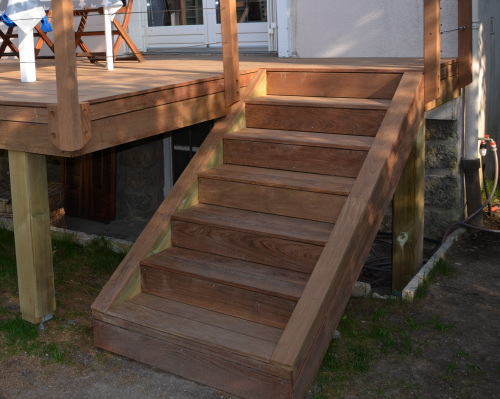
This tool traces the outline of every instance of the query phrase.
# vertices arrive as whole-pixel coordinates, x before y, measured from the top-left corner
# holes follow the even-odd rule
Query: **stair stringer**
[[[287,325],[271,359],[272,364],[289,370],[292,374],[294,398],[304,397],[316,374],[330,342],[334,331],[343,313],[351,294],[353,286],[361,271],[363,263],[367,256],[403,170],[418,132],[423,127],[424,117],[423,74],[419,72],[406,72],[403,76],[389,108],[355,183],[300,299]]]
[[[112,276],[92,305],[92,311],[104,313],[112,306],[132,298],[141,292],[140,261],[146,257],[163,250],[171,246],[170,216],[175,213],[198,203],[198,173],[222,164],[222,138],[225,133],[241,130],[246,127],[245,118],[245,101],[252,98],[266,95],[267,86],[266,73],[265,69],[260,69],[248,84],[241,96],[241,100],[232,106],[228,115],[217,122],[169,194],[165,199]]]

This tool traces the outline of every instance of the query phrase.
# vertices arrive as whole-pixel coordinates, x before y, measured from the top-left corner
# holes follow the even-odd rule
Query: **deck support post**
[[[440,75],[441,61],[441,51],[440,0],[424,0],[424,91],[425,103],[431,102],[440,97],[440,85],[441,79]]]
[[[46,320],[48,315],[55,311],[55,295],[51,240],[46,159],[45,155],[34,154],[23,152],[9,151],[9,160],[14,227],[20,306],[23,320],[33,323],[38,323]]]
[[[223,60],[225,91],[225,96],[226,108],[239,101],[240,96],[239,65],[238,38],[237,25],[236,4],[236,0],[221,0],[221,22],[222,44]]]
[[[423,259],[424,203],[425,148],[425,123],[423,121],[412,149],[393,197],[393,249],[392,288],[400,292],[422,267]]]

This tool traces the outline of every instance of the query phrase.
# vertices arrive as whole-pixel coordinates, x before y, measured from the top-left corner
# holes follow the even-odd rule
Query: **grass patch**
[[[79,362],[79,358],[97,358],[97,353],[92,343],[91,304],[111,275],[123,258],[125,254],[114,252],[109,243],[105,238],[98,238],[85,245],[80,244],[69,234],[54,237],[52,241],[53,262],[57,307],[53,319],[45,323],[45,330],[39,330],[37,326],[22,320],[19,310],[18,302],[17,274],[14,244],[14,235],[12,231],[0,227],[0,358],[5,359],[15,356],[34,356],[40,359],[42,363],[69,363]]]

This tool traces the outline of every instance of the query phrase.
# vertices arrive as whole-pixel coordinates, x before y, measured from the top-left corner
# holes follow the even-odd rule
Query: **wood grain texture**
[[[291,397],[291,381],[231,361],[209,354],[160,339],[109,324],[94,320],[94,341],[95,345],[152,366],[210,386],[248,398],[259,399],[286,399]],[[115,340],[116,335],[123,338],[119,340]]]
[[[288,144],[285,138],[282,143],[273,143],[257,141],[250,141],[227,139],[224,143],[224,163],[251,166],[262,168],[270,168],[302,172],[349,177],[356,177],[368,152],[367,150],[340,149],[328,147],[310,146],[303,144]]]
[[[331,337],[350,295],[353,284],[358,276],[365,258],[393,193],[423,118],[424,109],[423,88],[423,78],[421,73],[405,73],[397,90],[393,102],[381,127],[369,154],[315,269],[272,357],[272,363],[293,370],[294,376],[298,376],[307,360],[314,341],[327,345],[328,339],[317,339],[319,333],[322,329],[325,335]],[[325,318],[333,303],[336,304],[334,313],[329,315],[328,325]],[[320,357],[326,347],[313,350]],[[312,364],[319,366],[320,361],[316,359]]]
[[[341,72],[315,72],[293,71],[268,71],[268,95],[308,96],[341,97],[350,98],[357,98],[392,99],[394,93],[401,78],[402,74],[391,73]]]
[[[56,120],[49,136],[53,144],[59,149],[63,151],[75,151],[81,149],[90,138],[90,136],[85,136],[81,123],[82,119],[79,101],[76,61],[74,54],[74,30],[73,3],[69,1],[57,0],[52,5],[53,19],[57,21],[53,28],[54,40],[57,98],[57,113],[55,117]]]
[[[285,269],[294,270],[305,273],[310,273],[320,256],[323,246],[302,242],[267,236],[257,231],[246,231],[235,228],[213,226],[177,220],[172,220],[172,243],[176,246],[253,262]]]
[[[309,96],[293,96],[271,95],[269,94],[263,97],[253,99],[247,102],[247,104],[277,105],[294,106],[312,106],[320,108],[360,109],[387,110],[390,104],[390,100],[380,99],[350,98],[338,98]]]
[[[294,189],[247,183],[226,181],[203,177],[199,179],[199,201],[203,203],[253,211],[333,223],[335,222],[346,200],[346,196],[300,190],[300,186]]]
[[[304,242],[324,246],[333,226],[333,224],[261,213],[242,210],[238,209],[221,207],[204,204],[198,204],[179,213],[172,215],[172,220],[178,220],[190,223],[203,224],[216,227],[222,227],[249,233],[253,233],[257,232],[263,235],[287,240]]]
[[[226,107],[230,106],[238,101],[240,96],[239,73],[240,68],[239,63],[238,38],[236,6],[236,2],[229,0],[220,0],[220,7],[221,28],[222,44],[222,48],[225,86],[225,99]]]
[[[458,0],[458,43],[458,52],[459,78],[458,87],[463,88],[471,83],[473,79],[472,68],[472,52],[473,42],[472,35],[473,37],[472,22],[472,0]]]
[[[239,131],[228,134],[224,136],[224,140],[251,140],[272,143],[281,143],[319,147],[323,147],[343,149],[369,150],[373,142],[373,138],[364,136],[342,135],[305,132],[282,130],[260,129],[245,128]]]
[[[432,101],[440,97],[440,89],[441,43],[441,17],[440,0],[424,0],[424,65],[425,87],[425,103]]]
[[[50,219],[46,162],[45,155],[31,154],[21,152],[9,151],[10,175],[13,211],[15,244],[20,306],[22,318],[32,323],[39,323],[43,317],[53,312],[56,307],[51,237],[49,219]]]
[[[139,265],[141,260],[150,254],[158,252],[170,246],[170,228],[169,219],[171,215],[181,209],[185,209],[198,202],[197,173],[222,163],[221,154],[222,136],[229,131],[239,130],[244,127],[244,104],[241,102],[236,104],[227,117],[221,121],[217,122],[209,135],[191,161],[168,196],[161,205],[109,281],[92,305],[93,310],[105,312],[115,301],[123,301],[136,294],[140,287]],[[262,95],[265,90],[265,74],[262,70],[247,88],[245,96],[250,97],[256,95]]]
[[[423,265],[424,226],[425,154],[424,124],[422,124],[393,197],[393,224],[392,269],[392,286],[394,290],[402,291],[405,287],[417,273]]]
[[[292,300],[298,300],[307,281],[308,276],[303,273],[272,267],[228,257],[215,255],[190,249],[172,247],[144,259],[141,263],[142,269],[149,268],[155,268],[161,271],[165,270],[234,287]]]
[[[332,176],[265,168],[259,168],[237,165],[222,164],[211,170],[204,171],[199,173],[199,177],[225,181],[264,185],[273,187],[288,188],[294,190],[302,190],[321,193],[334,194],[345,196],[349,193],[355,180],[354,178],[338,176]]]
[[[296,301],[252,291],[236,288],[228,285],[164,270],[160,271],[155,268],[142,267],[141,271],[142,277],[142,292],[158,296],[236,317],[278,328],[284,328],[295,306]]]
[[[262,101],[258,103],[247,103],[247,127],[262,129],[289,130],[324,133],[349,134],[363,136],[374,136],[385,115],[385,111],[375,110],[344,109],[332,108],[317,108],[313,106],[297,106],[265,105]]]

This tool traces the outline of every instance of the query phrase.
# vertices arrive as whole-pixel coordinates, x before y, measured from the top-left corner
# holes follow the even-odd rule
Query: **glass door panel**
[[[148,27],[174,26],[195,25],[203,25],[204,21],[203,4],[203,0],[149,0],[147,4],[148,14]]]

